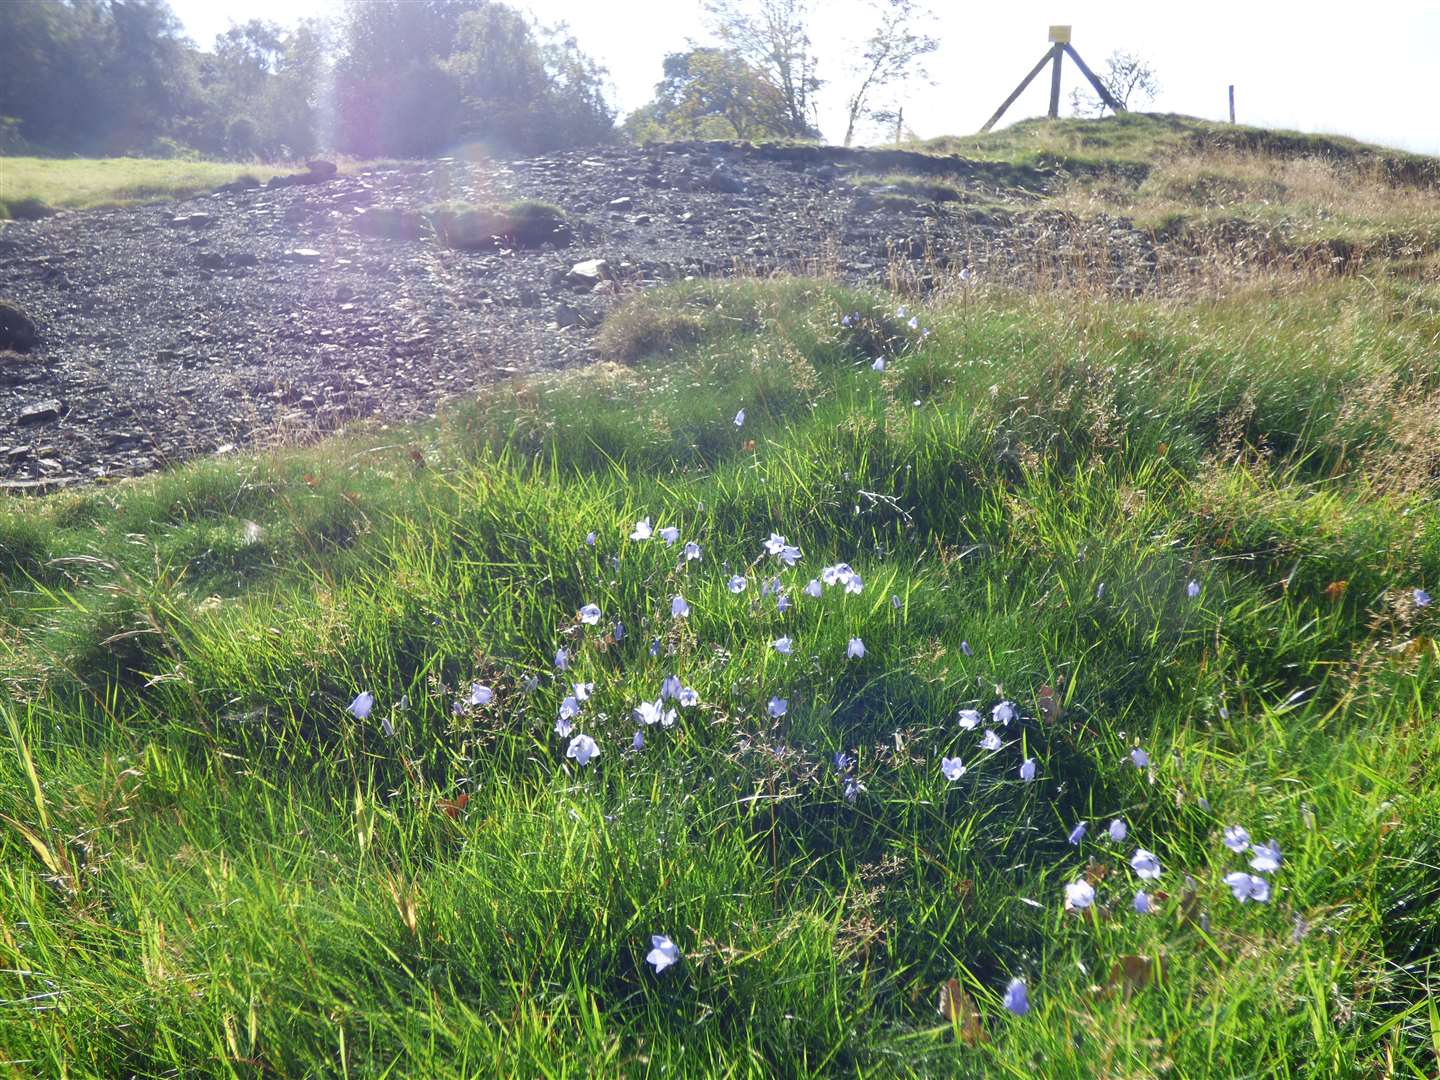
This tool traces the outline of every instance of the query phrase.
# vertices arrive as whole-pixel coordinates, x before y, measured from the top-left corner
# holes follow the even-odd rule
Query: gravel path
[[[819,270],[859,282],[884,280],[893,263],[910,263],[918,276],[968,265],[979,275],[1031,264],[1040,246],[1057,267],[1097,258],[1140,289],[1153,256],[1147,238],[1121,221],[1084,221],[1022,211],[1029,194],[1013,170],[952,159],[832,149],[677,144],[663,147],[607,149],[504,162],[440,161],[364,171],[313,185],[231,191],[160,206],[65,213],[42,221],[8,223],[0,233],[0,296],[26,307],[40,328],[40,345],[27,355],[0,353],[0,482],[13,492],[142,473],[188,457],[327,429],[361,415],[401,421],[432,415],[438,402],[502,376],[590,361],[596,324],[625,291],[692,276]],[[503,201],[533,197],[563,207],[575,231],[569,245],[536,250],[456,252],[429,240],[390,240],[361,235],[354,224],[371,206],[416,209],[434,203]],[[850,180],[899,170],[935,172],[965,190],[962,201],[941,202]],[[574,263],[604,258],[618,282],[594,291],[569,279]],[[977,207],[1015,205],[1013,216]]]

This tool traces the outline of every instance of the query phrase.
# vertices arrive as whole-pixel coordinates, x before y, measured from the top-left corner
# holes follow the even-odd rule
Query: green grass
[[[709,1075],[1338,1077],[1435,1075],[1440,1022],[1433,1005],[1440,848],[1435,616],[1411,594],[1440,580],[1435,286],[1351,281],[1175,306],[993,295],[920,310],[925,340],[894,314],[898,300],[808,281],[691,283],[640,295],[610,320],[596,367],[499,386],[423,430],[352,433],[317,447],[199,463],[163,475],[1,509],[0,1052],[27,1075]],[[1219,839],[1236,822],[1285,852],[1269,903],[1238,905],[1221,879],[1244,864]],[[630,712],[673,671],[700,699],[632,754]],[[580,769],[550,729],[572,682],[595,683],[577,724],[603,751]],[[976,1002],[985,1039],[970,1046],[936,1012],[938,987],[953,977]],[[1021,711],[994,755],[955,716],[1005,699]],[[1134,847],[1162,860],[1156,915],[1132,913]],[[1157,985],[1106,990],[1112,965],[1131,955],[1165,959]],[[804,583],[840,560],[863,575],[859,595],[805,596]],[[627,537],[644,516],[700,544],[704,558]],[[1066,916],[1062,887],[1088,872],[1106,910]],[[644,962],[652,933],[672,935],[684,959],[657,977]],[[1033,1011],[1012,1017],[999,1000],[1011,977],[1027,979]],[[772,530],[804,550],[794,570],[760,551]],[[494,688],[492,704],[452,708],[476,680]],[[784,613],[759,585],[777,575],[793,605]],[[377,702],[365,722],[344,709],[361,689]],[[958,753],[970,771],[950,785],[938,762]],[[586,602],[605,612],[597,627],[575,617]],[[1078,820],[1091,826],[1078,850],[1065,839]]]
[[[243,176],[251,176],[263,182],[273,175],[305,171],[303,167],[281,167],[252,164],[134,158],[49,158],[0,156],[0,218],[12,216],[7,208],[30,202],[54,209],[81,209],[173,200],[208,191]]]

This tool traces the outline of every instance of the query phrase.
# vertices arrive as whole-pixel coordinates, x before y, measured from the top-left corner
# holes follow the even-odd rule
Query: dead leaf
[[[958,1038],[967,1045],[974,1046],[989,1039],[981,1026],[978,1010],[970,997],[955,978],[951,978],[941,985],[939,992],[938,1009],[942,1017],[953,1025]]]
[[[1344,596],[1348,588],[1348,580],[1337,580],[1331,582],[1325,587],[1324,592],[1327,599],[1332,602],[1339,602]]]
[[[1166,966],[1164,956],[1153,959],[1143,955],[1129,954],[1120,957],[1112,966],[1107,983],[1107,992],[1113,993],[1117,991],[1127,1000],[1137,991],[1158,982],[1164,973]]]
[[[468,793],[462,792],[453,799],[440,799],[438,805],[451,819],[457,819],[468,803],[470,797]]]
[[[1059,720],[1062,713],[1062,708],[1058,692],[1055,688],[1045,685],[1040,688],[1037,697],[1038,708],[1043,720],[1048,723],[1053,723]]]
[[[1093,886],[1098,885],[1107,875],[1109,871],[1109,866],[1098,862],[1092,859],[1087,865],[1084,874],[1085,880]]]

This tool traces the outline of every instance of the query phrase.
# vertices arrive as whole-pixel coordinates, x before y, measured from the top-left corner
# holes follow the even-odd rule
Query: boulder
[[[19,306],[0,299],[0,348],[22,352],[29,351],[39,340],[34,322]]]
[[[746,190],[746,185],[741,179],[722,167],[717,167],[710,173],[705,182],[706,189],[712,192],[727,194],[740,194]]]
[[[307,167],[310,177],[314,178],[311,182],[319,182],[334,178],[337,173],[337,165],[333,162],[322,160],[312,160],[307,162]]]
[[[566,277],[567,282],[572,285],[587,289],[593,289],[603,281],[610,280],[613,276],[607,261],[603,259],[592,259],[576,263],[572,267]]]

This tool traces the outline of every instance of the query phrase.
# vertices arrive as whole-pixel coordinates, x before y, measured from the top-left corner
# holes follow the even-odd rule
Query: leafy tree
[[[816,74],[817,64],[810,36],[811,0],[706,0],[704,6],[710,30],[726,50],[731,51],[758,74],[778,94],[783,107],[784,129],[779,134],[797,137],[813,137],[818,135],[815,97],[823,84]]]
[[[1149,103],[1157,96],[1161,86],[1150,63],[1136,54],[1124,51],[1117,51],[1108,56],[1104,68],[1095,75],[1117,101],[1127,109]],[[1070,102],[1073,113],[1078,116],[1095,118],[1104,115],[1108,107],[1088,86],[1072,91]]]
[[[625,131],[638,142],[650,139],[732,138],[747,139],[780,136],[789,134],[788,110],[781,94],[763,75],[732,50],[698,46],[686,52],[667,55],[663,65],[664,77],[657,85],[654,100],[627,118]]]
[[[926,77],[922,59],[938,48],[939,42],[935,37],[917,31],[916,24],[922,19],[933,18],[933,14],[913,0],[870,0],[870,6],[876,11],[877,21],[874,29],[864,43],[860,67],[860,81],[847,100],[847,125],[843,145],[852,146],[857,123],[868,115],[874,117],[873,98],[882,91],[897,86],[909,79]]]

